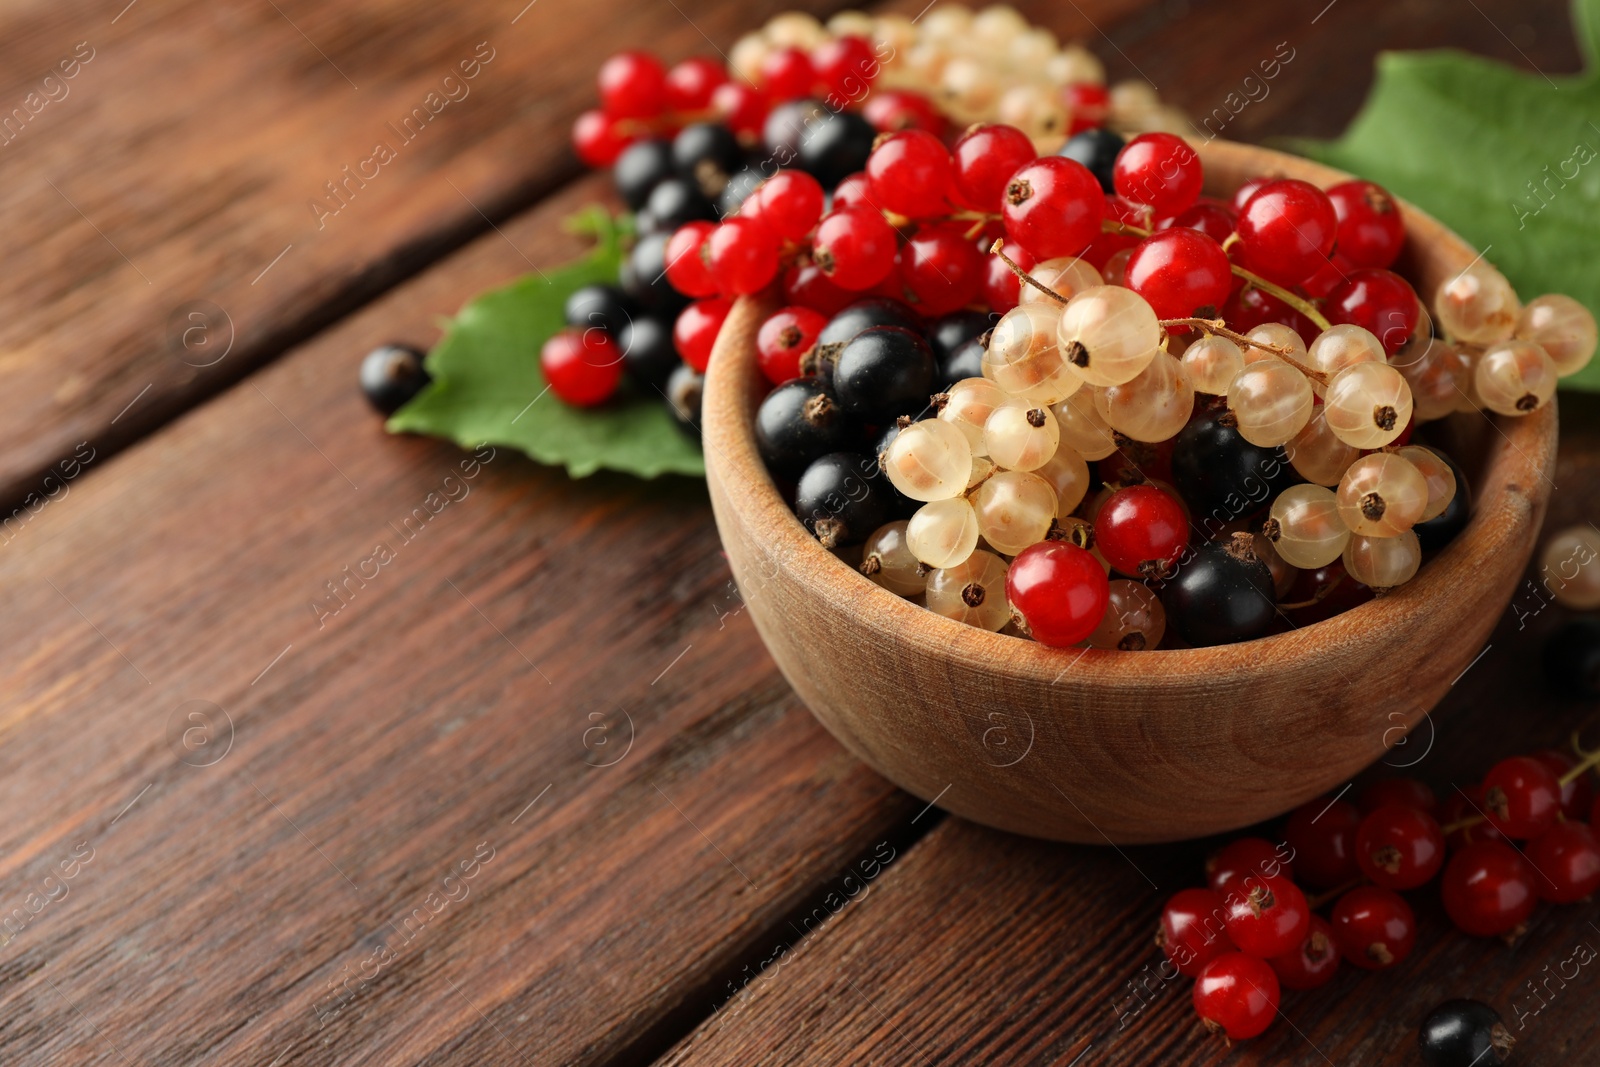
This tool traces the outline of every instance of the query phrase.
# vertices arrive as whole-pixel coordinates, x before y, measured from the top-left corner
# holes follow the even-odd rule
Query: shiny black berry
[[[797,483],[795,502],[796,515],[824,546],[830,549],[859,543],[891,518],[892,508],[888,479],[879,469],[876,457],[857,452],[834,452],[819,458],[805,468]]]
[[[1190,510],[1193,523],[1207,534],[1267,507],[1282,490],[1300,481],[1282,447],[1267,448],[1251,444],[1238,433],[1231,414],[1223,410],[1199,414],[1175,437],[1172,465],[1173,483]]]
[[[635,311],[629,298],[616,286],[593,284],[581,287],[570,295],[564,305],[564,317],[567,325],[581,329],[599,327],[616,339],[632,319]]]
[[[951,358],[964,344],[990,330],[999,320],[1000,316],[992,313],[965,309],[947,314],[934,321],[928,331],[929,344],[941,365]]]
[[[678,366],[670,375],[665,390],[669,409],[681,430],[697,439],[700,435],[701,410],[704,386],[704,376],[685,363],[680,362]]]
[[[1472,494],[1466,475],[1454,460],[1437,448],[1432,448],[1434,452],[1444,459],[1454,473],[1456,481],[1456,492],[1443,512],[1434,518],[1417,524],[1412,528],[1419,540],[1422,550],[1426,552],[1437,551],[1452,541],[1466,526],[1471,516]]]
[[[1547,639],[1542,653],[1546,678],[1558,689],[1570,696],[1588,700],[1600,699],[1600,619],[1586,618],[1567,622]]]
[[[385,415],[390,414],[417,395],[432,379],[423,366],[424,353],[417,349],[403,344],[387,344],[375,349],[364,358],[359,368],[359,381],[363,392],[374,409]]]
[[[661,139],[644,139],[629,145],[618,157],[613,169],[613,178],[619,194],[630,209],[637,212],[644,206],[651,191],[662,181],[672,176],[674,172],[671,144]]]
[[[1113,170],[1117,156],[1125,145],[1125,141],[1118,135],[1104,128],[1090,128],[1070,137],[1057,154],[1078,162],[1086,167],[1097,180],[1105,193],[1114,193]]]
[[[793,477],[822,455],[860,446],[860,432],[855,422],[845,413],[832,393],[815,378],[799,378],[776,387],[762,402],[755,417],[755,434],[758,451],[771,472],[787,477]]]
[[[718,197],[716,203],[717,218],[724,218],[737,213],[749,197],[767,176],[757,167],[747,167],[732,175]]]
[[[831,114],[812,125],[798,144],[798,167],[814,176],[825,188],[831,189],[846,177],[864,169],[878,131],[858,113],[842,111]]]
[[[713,200],[720,195],[732,175],[743,167],[743,152],[737,138],[727,126],[711,122],[698,122],[684,127],[674,139],[671,147],[673,164],[679,176],[693,185],[708,199]]]
[[[982,368],[985,346],[982,337],[967,342],[955,351],[948,359],[941,361],[938,376],[940,390],[947,390],[956,383],[965,379],[983,376]]]
[[[667,280],[665,269],[665,253],[669,235],[664,233],[652,233],[641,236],[623,264],[620,281],[623,291],[638,304],[643,311],[671,317],[688,304],[688,298],[678,293]]]
[[[1496,1011],[1487,1004],[1469,999],[1454,999],[1445,1002],[1433,1010],[1423,1022],[1419,1032],[1419,1046],[1426,1067],[1504,1067],[1516,1042]]]
[[[843,346],[864,330],[877,326],[892,325],[920,331],[922,320],[909,305],[889,298],[873,297],[856,301],[839,311],[819,333],[812,349],[801,361],[802,373],[816,376],[831,386],[834,364]]]
[[[859,333],[841,349],[834,363],[832,380],[835,395],[845,411],[864,420],[881,423],[902,415],[916,414],[927,408],[933,388],[936,365],[931,349],[920,334],[900,326],[875,326]]]
[[[687,180],[675,177],[660,182],[651,192],[645,205],[636,215],[636,226],[641,233],[660,233],[668,235],[689,221],[714,220],[717,216],[712,200]]]
[[[1163,587],[1161,596],[1168,623],[1189,643],[1200,648],[1250,640],[1267,634],[1276,615],[1272,574],[1265,563],[1254,553],[1251,534],[1236,534],[1219,541],[1206,542],[1180,560],[1176,573]]]
[[[771,109],[764,124],[762,133],[763,147],[773,166],[780,168],[795,166],[799,155],[799,146],[813,128],[826,119],[829,111],[822,103],[813,99],[799,99],[778,104]]]
[[[677,368],[684,365],[674,346],[671,324],[665,320],[651,316],[640,316],[629,323],[615,338],[623,353],[625,372],[642,393],[653,397],[666,391],[668,381]]]

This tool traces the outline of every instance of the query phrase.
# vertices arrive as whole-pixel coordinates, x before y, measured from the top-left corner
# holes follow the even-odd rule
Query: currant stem
[[[1351,890],[1368,883],[1364,877],[1359,877],[1343,885],[1307,899],[1308,909],[1314,910],[1339,897]]]
[[[1327,375],[1308,366],[1296,359],[1288,347],[1255,340],[1227,328],[1222,319],[1190,318],[1159,320],[1162,327],[1184,326],[1198,328],[1208,333],[1223,337],[1238,345],[1253,347],[1269,353],[1296,368],[1306,377],[1325,387],[1329,384]]]
[[[1243,278],[1246,282],[1288,304],[1307,317],[1323,331],[1330,329],[1332,324],[1307,300],[1237,265],[1233,265],[1231,269],[1235,276]]]
[[[1577,764],[1559,778],[1560,784],[1564,786],[1579,778],[1591,769],[1600,766],[1600,750],[1588,754]],[[1576,749],[1579,738],[1575,732],[1573,739],[1573,744]]]
[[[990,249],[991,253],[997,255],[1019,279],[1033,286],[1060,304],[1067,304],[1068,300],[1032,277],[1015,262],[1003,253],[1002,248],[1004,243],[1003,239],[996,239]]]

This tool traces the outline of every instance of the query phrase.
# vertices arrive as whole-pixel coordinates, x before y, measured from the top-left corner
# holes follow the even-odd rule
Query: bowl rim
[[[756,328],[778,301],[768,294],[738,300],[714,350],[707,375],[703,421],[708,477],[776,563],[812,595],[829,598],[863,616],[873,627],[892,627],[905,652],[957,657],[1000,664],[1008,675],[1053,685],[1071,670],[1078,681],[1151,687],[1190,686],[1212,677],[1256,674],[1267,666],[1321,651],[1354,651],[1397,632],[1441,603],[1440,595],[1458,583],[1472,581],[1486,559],[1515,558],[1522,527],[1541,513],[1549,491],[1558,424],[1556,399],[1531,416],[1508,420],[1480,411],[1499,431],[1485,458],[1468,524],[1448,546],[1433,555],[1414,579],[1390,593],[1318,622],[1243,642],[1194,648],[1129,651],[1053,646],[960,623],[883,588],[824,548],[795,517],[756,451],[752,415],[769,385],[757,368],[753,344]],[[1207,193],[1217,177],[1280,173],[1326,187],[1351,175],[1276,151],[1227,142],[1191,140],[1207,167]],[[1466,242],[1424,212],[1401,200],[1408,245],[1440,243],[1460,269],[1479,256]]]

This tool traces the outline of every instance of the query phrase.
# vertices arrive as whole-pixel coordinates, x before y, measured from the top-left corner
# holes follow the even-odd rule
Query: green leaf
[[[704,476],[704,461],[698,444],[681,431],[660,396],[626,392],[602,408],[572,408],[550,394],[538,363],[541,345],[564,326],[563,303],[573,291],[589,283],[615,283],[621,258],[619,223],[600,207],[591,207],[567,223],[576,232],[593,234],[599,242],[589,257],[547,273],[526,276],[472,299],[447,326],[445,335],[426,360],[434,382],[389,419],[388,430],[444,437],[470,448],[486,443],[517,448],[543,464],[564,465],[572,477],[585,477],[602,468],[652,478],[664,473]]]
[[[1573,16],[1579,44],[1589,62],[1583,75],[1546,77],[1454,51],[1382,54],[1377,64],[1377,82],[1363,109],[1341,139],[1331,142],[1295,141],[1291,147],[1311,157],[1379,183],[1437,217],[1478,248],[1504,272],[1525,300],[1550,291],[1569,294],[1594,311],[1600,307],[1600,71],[1600,0],[1574,0]],[[1600,390],[1600,360],[1563,382],[1563,386]]]

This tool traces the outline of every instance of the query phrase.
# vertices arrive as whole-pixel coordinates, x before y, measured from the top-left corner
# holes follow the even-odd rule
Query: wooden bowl
[[[704,443],[715,518],[735,577],[758,630],[783,673],[823,725],[852,752],[905,790],[963,817],[1009,831],[1062,841],[1136,843],[1185,839],[1244,826],[1288,810],[1344,782],[1406,736],[1479,654],[1528,562],[1547,503],[1559,421],[1554,403],[1529,417],[1505,420],[1472,413],[1452,417],[1451,446],[1474,474],[1475,511],[1467,529],[1399,590],[1315,625],[1240,644],[1202,649],[1129,652],[1053,648],[953,622],[882,589],[816,543],[786,505],[757,455],[752,416],[767,387],[755,363],[755,334],[768,304],[746,299],[731,312],[711,360],[704,398]],[[1210,193],[1225,195],[1258,174],[1303,178],[1325,188],[1347,176],[1317,164],[1258,148],[1214,142],[1199,146]],[[1434,220],[1407,205],[1408,253],[1400,268],[1428,300],[1439,282],[1473,261],[1477,252]]]

